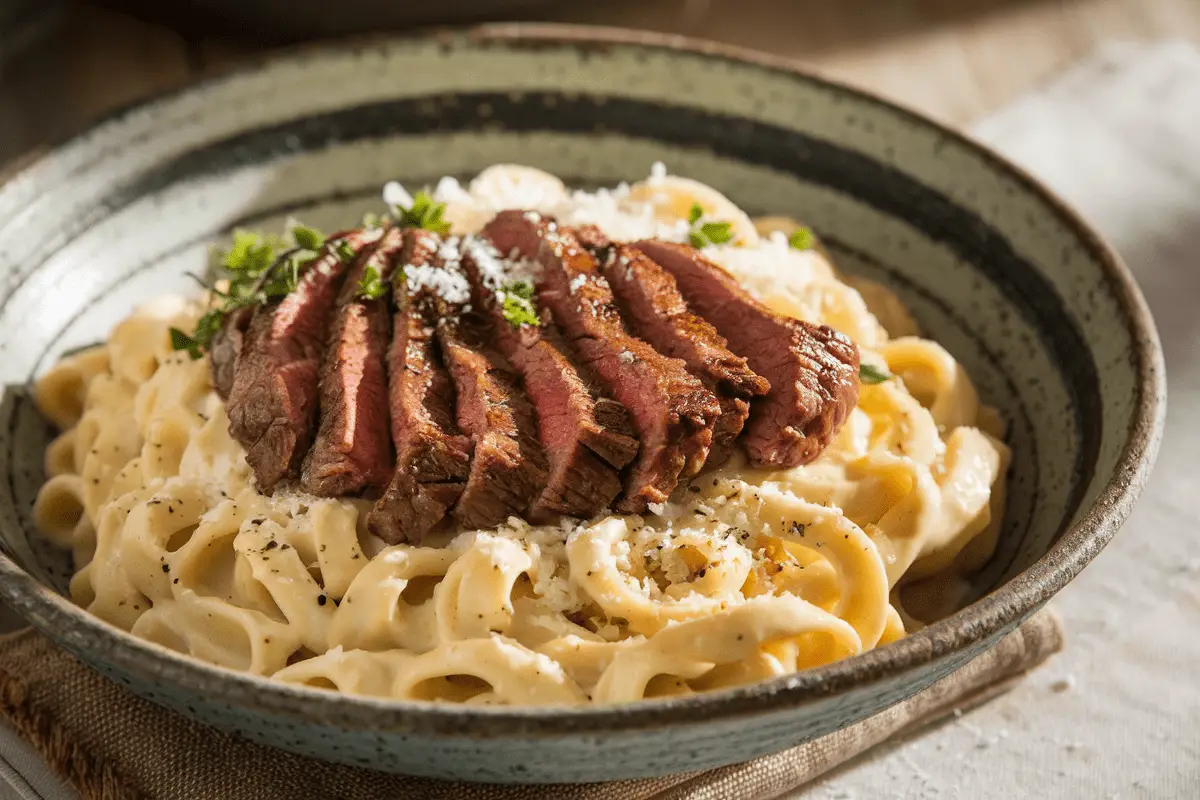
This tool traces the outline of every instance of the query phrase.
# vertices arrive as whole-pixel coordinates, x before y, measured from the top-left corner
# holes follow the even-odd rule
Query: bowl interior
[[[38,580],[63,592],[70,574],[69,558],[37,537],[28,511],[42,478],[42,451],[51,433],[28,399],[27,383],[68,349],[97,341],[141,300],[193,287],[184,273],[202,268],[208,248],[236,226],[279,228],[290,215],[330,231],[378,207],[379,187],[390,178],[415,186],[446,174],[467,177],[496,162],[531,163],[583,186],[641,179],[655,160],[717,187],[751,213],[789,214],[807,221],[829,244],[841,269],[881,280],[897,291],[926,331],[964,364],[985,401],[1001,409],[1013,454],[1006,520],[995,558],[973,581],[976,598],[1003,586],[1042,558],[1115,479],[1120,490],[1142,474],[1123,451],[1139,426],[1153,426],[1155,343],[1148,319],[1135,321],[1141,301],[1099,245],[1064,210],[1004,164],[961,138],[884,103],[778,67],[613,35],[599,45],[568,29],[493,26],[465,34],[367,44],[274,60],[122,114],[0,188],[0,382],[6,387],[0,419],[0,538],[4,551]],[[1092,532],[1060,557],[1081,566],[1108,538]],[[1003,610],[1008,627],[1033,609],[1027,602]]]

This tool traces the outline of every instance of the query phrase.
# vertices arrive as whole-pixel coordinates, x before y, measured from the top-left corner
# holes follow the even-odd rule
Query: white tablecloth
[[[1004,698],[910,740],[892,744],[850,764],[794,797],[819,800],[880,798],[1200,798],[1200,52],[1185,44],[1111,46],[1050,86],[978,125],[975,133],[1033,171],[1066,196],[1111,239],[1136,274],[1155,313],[1166,351],[1171,394],[1166,437],[1155,473],[1135,513],[1112,545],[1054,601],[1068,633],[1067,650]],[[22,744],[0,726],[0,798],[71,800],[75,795],[52,782]]]
[[[975,127],[975,134],[1033,172],[1073,203],[1117,248],[1135,274],[1153,310],[1166,354],[1169,389],[1167,430],[1155,472],[1137,508],[1111,545],[1052,602],[1065,626],[1066,650],[1007,696],[910,741],[872,753],[800,795],[806,798],[996,798],[1200,798],[1200,51],[1185,43],[1113,46],[1090,58],[1041,92],[1028,96]]]

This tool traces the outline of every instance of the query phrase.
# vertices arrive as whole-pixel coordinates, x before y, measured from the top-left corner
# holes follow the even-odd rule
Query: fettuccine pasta
[[[494,531],[452,530],[424,546],[386,545],[366,532],[367,499],[319,499],[287,484],[268,497],[258,492],[204,361],[171,349],[169,326],[191,329],[202,309],[198,302],[168,299],[140,309],[114,329],[106,343],[62,360],[36,382],[36,402],[62,432],[45,451],[47,476],[33,512],[43,535],[75,556],[72,598],[93,614],[152,642],[223,667],[328,690],[406,700],[505,705],[613,703],[706,691],[812,668],[894,641],[961,596],[962,577],[984,564],[996,546],[1009,456],[994,411],[982,406],[968,375],[945,349],[924,337],[896,297],[879,285],[838,275],[823,250],[788,247],[796,222],[777,217],[755,221],[710,187],[657,170],[642,183],[598,192],[570,192],[558,179],[534,169],[502,166],[490,169],[466,186],[444,179],[435,192],[456,232],[474,231],[500,208],[536,208],[568,224],[597,223],[615,238],[683,238],[691,204],[732,223],[733,241],[704,249],[767,306],[780,313],[830,325],[855,340],[865,362],[892,378],[862,386],[858,404],[830,447],[813,464],[782,470],[753,469],[741,455],[693,479],[676,500],[643,517],[612,515],[537,527],[514,517]],[[903,589],[919,582],[924,598],[911,609],[901,604]]]

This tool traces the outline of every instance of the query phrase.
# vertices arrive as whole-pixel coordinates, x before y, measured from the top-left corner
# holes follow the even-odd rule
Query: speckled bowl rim
[[[1161,439],[1166,406],[1166,382],[1162,351],[1149,308],[1132,276],[1112,247],[1055,193],[1019,167],[967,135],[861,89],[817,76],[788,60],[742,48],[680,36],[615,28],[543,23],[496,23],[403,36],[375,35],[276,50],[173,91],[114,111],[93,126],[97,128],[164,99],[185,96],[257,71],[270,64],[362,49],[390,42],[430,37],[451,42],[463,36],[471,44],[526,48],[567,46],[587,50],[629,46],[730,61],[831,89],[900,116],[956,142],[1013,179],[1042,202],[1078,237],[1102,270],[1109,289],[1119,301],[1134,348],[1138,381],[1136,408],[1128,436],[1109,482],[1079,521],[1065,530],[1049,551],[1006,584],[957,613],[895,643],[820,668],[717,692],[613,706],[550,708],[469,708],[354,696],[290,685],[211,665],[137,638],[91,615],[37,581],[0,552],[0,596],[26,617],[33,617],[63,642],[132,675],[153,672],[156,680],[220,697],[222,702],[288,718],[329,721],[353,729],[479,738],[502,736],[544,737],[670,727],[779,711],[849,690],[858,690],[987,641],[1040,607],[1101,551],[1128,516],[1151,471]],[[27,175],[55,156],[57,146],[31,159],[8,178]],[[91,129],[67,139],[63,145],[88,135]]]

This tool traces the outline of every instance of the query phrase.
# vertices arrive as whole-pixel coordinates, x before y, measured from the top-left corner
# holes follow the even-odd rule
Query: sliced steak
[[[720,414],[714,428],[707,466],[717,466],[730,456],[735,440],[742,430],[749,412],[749,399],[767,394],[770,384],[750,369],[745,359],[730,352],[726,341],[711,324],[689,310],[672,276],[642,252],[628,245],[612,243],[596,228],[589,226],[579,232],[580,239],[595,256],[620,308],[625,323],[634,334],[650,343],[662,354],[683,360],[691,372],[716,394],[720,401]]]
[[[279,300],[257,307],[247,329],[227,405],[231,435],[247,450],[247,461],[254,471],[259,489],[270,494],[283,477],[296,474],[307,451],[318,406],[318,368],[327,333],[330,315],[348,266],[329,245],[305,269],[295,290]],[[363,230],[350,233],[345,240],[356,253],[377,236],[376,232]]]
[[[590,448],[587,442],[614,436],[596,421],[593,396],[564,352],[535,325],[513,326],[505,317],[503,307],[506,285],[519,270],[484,239],[471,239],[464,243],[462,265],[471,284],[472,304],[490,323],[497,348],[521,376],[524,389],[532,403],[536,416],[539,439],[546,453],[549,472],[546,485],[531,505],[527,517],[537,522],[563,515],[588,518],[608,507],[622,489],[618,471],[625,463],[614,465],[605,460],[607,447],[598,452]]]
[[[410,289],[406,280],[395,281],[393,333],[387,357],[391,434],[396,453],[396,464],[390,483],[367,517],[368,530],[390,544],[405,542],[420,544],[426,534],[439,525],[462,496],[470,471],[472,442],[459,431],[454,414],[455,404],[453,382],[440,358],[435,338],[437,311],[431,291]],[[436,235],[425,230],[407,230],[399,266],[394,268],[416,270],[433,263],[440,241]]]
[[[582,363],[574,349],[553,321],[553,315],[549,308],[543,307],[538,310],[544,323],[539,334],[567,357],[589,393],[593,403],[593,415],[597,424],[596,428],[589,427],[583,431],[585,445],[607,462],[619,470],[629,465],[639,453],[637,434],[628,410],[605,391],[602,383],[591,369]]]
[[[639,452],[637,432],[627,408],[614,398],[592,369],[580,359],[571,343],[552,320],[553,311],[541,304],[538,313],[546,322],[540,334],[567,356],[586,386],[593,399],[595,419],[601,428],[596,432],[588,431],[586,445],[615,467],[623,468],[632,462]],[[498,251],[512,259],[521,259],[527,262],[537,262],[542,232],[550,220],[537,212],[511,210],[500,212],[482,233]]]
[[[244,307],[235,310],[226,316],[221,327],[213,337],[209,350],[211,378],[216,391],[223,400],[227,400],[233,385],[244,339],[245,333],[253,316],[253,309]]]
[[[539,300],[551,309],[555,320],[572,345],[581,363],[592,369],[612,395],[629,410],[640,441],[640,452],[625,481],[625,491],[617,509],[640,514],[651,504],[665,502],[681,480],[698,472],[706,459],[720,408],[714,395],[686,370],[684,362],[661,355],[651,345],[629,334],[623,325],[612,294],[593,257],[583,248],[574,234],[534,214],[500,214],[483,230],[503,253],[511,249],[526,255],[534,239],[540,238],[538,257],[542,267],[537,284]]]
[[[533,409],[510,366],[491,345],[492,335],[482,318],[471,314],[467,285],[461,271],[458,239],[448,239],[439,251],[438,261],[444,275],[431,277],[434,284],[447,285],[446,272],[462,281],[462,294],[455,288],[433,294],[438,314],[436,336],[457,392],[456,414],[460,428],[471,437],[474,449],[468,483],[452,512],[456,520],[465,527],[494,527],[512,515],[523,514],[546,484],[548,478],[546,456],[537,438]]]
[[[813,461],[830,442],[857,402],[859,354],[855,343],[833,329],[782,316],[771,311],[749,295],[731,275],[690,247],[650,239],[634,245],[673,275],[690,308],[710,322],[726,337],[732,350],[746,357],[751,368],[771,382],[771,393],[753,402],[745,441],[752,463],[761,466],[793,466]]]
[[[392,333],[388,295],[374,299],[361,298],[359,284],[368,270],[374,270],[385,285],[390,284],[392,270],[403,242],[402,232],[396,228],[387,229],[380,241],[364,249],[347,275],[340,294],[321,367],[320,384],[320,424],[302,471],[303,488],[318,496],[333,497],[357,493],[367,487],[383,487],[393,471],[392,447],[389,432],[388,388],[384,361]]]

